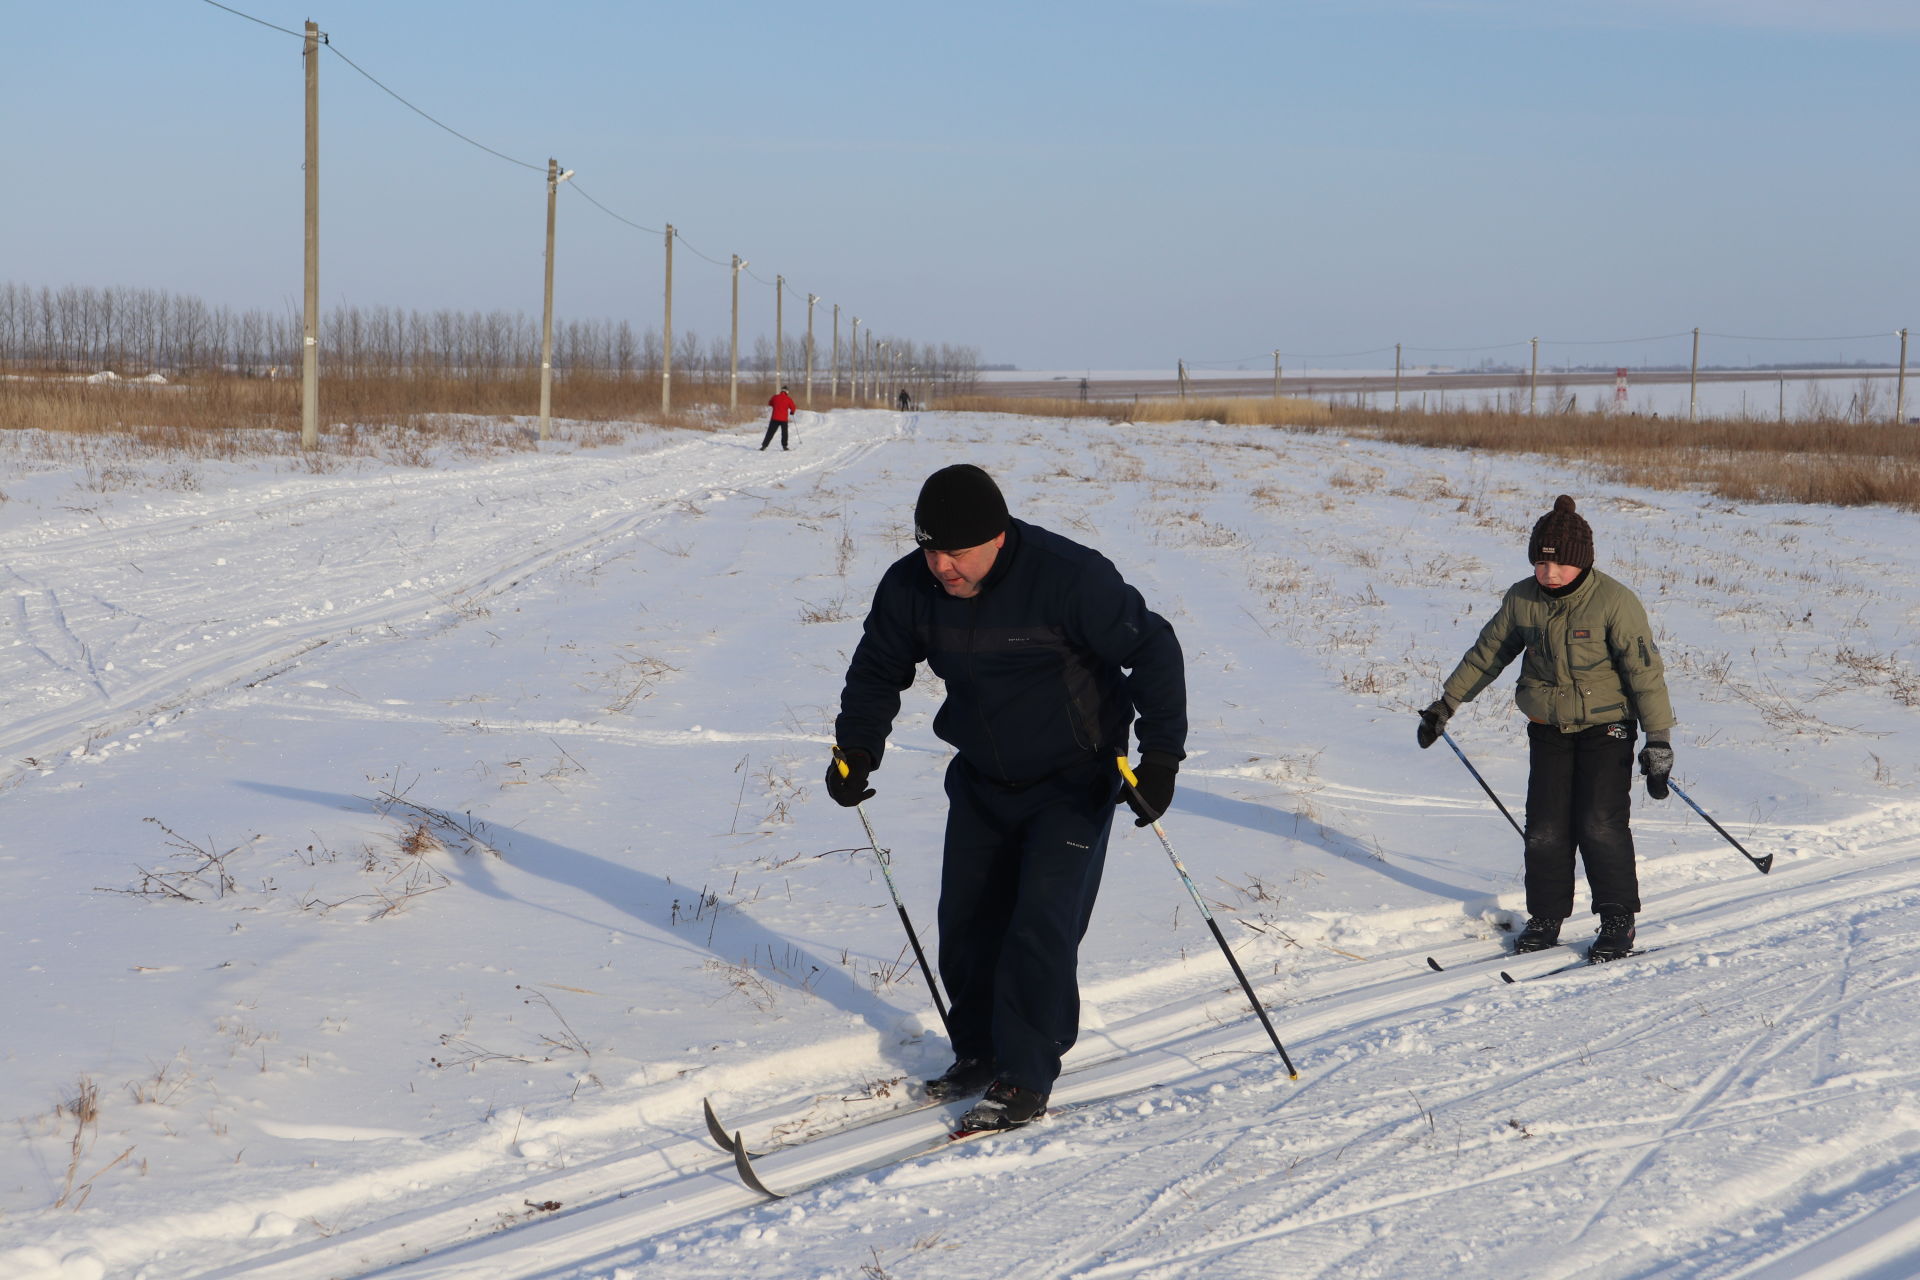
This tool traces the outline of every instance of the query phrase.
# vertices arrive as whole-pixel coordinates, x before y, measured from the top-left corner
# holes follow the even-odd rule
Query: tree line
[[[210,306],[197,296],[145,288],[26,285],[0,282],[0,367],[25,371],[177,375],[220,372],[246,377],[290,376],[300,369],[301,316],[295,307],[280,311]],[[320,338],[323,366],[328,377],[465,377],[490,380],[537,371],[541,347],[538,321],[516,312],[342,306],[323,313]],[[555,320],[553,361],[556,372],[635,380],[660,376],[663,343],[657,330],[636,331],[627,320]],[[952,394],[973,391],[981,368],[977,348],[953,344],[920,344],[876,334],[889,345],[890,363],[905,378]],[[691,330],[675,335],[672,364],[676,379],[725,380],[731,371],[731,344],[725,335],[707,341]],[[772,338],[762,334],[740,352],[741,371],[765,379],[778,367],[789,381],[798,381],[806,367],[805,333],[786,334],[777,363]],[[833,337],[816,322],[814,366],[818,386],[828,379]],[[844,334],[838,375],[844,384],[853,358]]]

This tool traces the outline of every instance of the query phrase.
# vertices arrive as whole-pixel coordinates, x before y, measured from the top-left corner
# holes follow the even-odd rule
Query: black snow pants
[[[789,421],[785,419],[770,419],[760,448],[763,452],[769,447],[777,431],[780,438],[782,450],[788,449],[788,437]]]
[[[992,1061],[1000,1080],[1048,1094],[1079,1028],[1078,946],[1087,929],[1101,878],[1120,780],[1110,760],[1093,759],[1030,785],[1012,788],[982,776],[958,756],[945,774],[949,805],[939,909],[939,966],[951,1003],[951,1025],[956,1057]]]
[[[1528,914],[1563,919],[1573,915],[1575,850],[1584,864],[1594,912],[1640,910],[1633,840],[1629,825],[1629,801],[1636,732],[1631,721],[1567,733],[1543,724],[1529,723],[1530,764],[1525,829],[1525,884]]]

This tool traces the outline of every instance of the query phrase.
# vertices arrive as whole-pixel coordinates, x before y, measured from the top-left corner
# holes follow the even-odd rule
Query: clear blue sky
[[[1920,323],[1920,3],[1915,0],[975,0],[970,4],[595,0],[235,0],[233,7],[294,31],[312,17],[344,55],[431,115],[505,155],[540,166],[556,156],[594,199],[647,228],[674,222],[694,249],[724,261],[730,253],[906,338],[975,344],[986,359],[1035,368],[1137,368],[1302,353],[1636,337],[1689,330],[1782,337],[1871,334]],[[7,1],[0,97],[0,280],[166,288],[237,306],[297,306],[301,282],[301,42],[196,0]],[[322,59],[322,286],[327,303],[539,312],[544,178],[449,137],[330,55]],[[660,325],[662,244],[563,191],[557,293],[561,315]],[[728,273],[683,251],[676,258],[676,330],[724,333]],[[1708,360],[1894,356],[1893,338],[1841,344],[1708,343]],[[1549,359],[1685,359],[1685,342],[1549,351]],[[772,333],[772,289],[744,280],[746,333]],[[1449,355],[1410,349],[1409,361],[1523,359],[1524,347]],[[1379,365],[1380,356],[1294,363]]]

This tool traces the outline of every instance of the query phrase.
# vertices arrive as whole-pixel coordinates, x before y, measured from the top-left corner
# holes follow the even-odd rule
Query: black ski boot
[[[1545,950],[1559,945],[1559,935],[1564,919],[1544,916],[1530,916],[1523,931],[1516,940],[1514,948],[1516,953],[1527,953]]]
[[[981,1091],[994,1080],[994,1067],[992,1063],[978,1058],[959,1058],[941,1076],[924,1082],[926,1095],[930,1101],[943,1102],[971,1096]]]
[[[1633,955],[1636,932],[1633,912],[1609,912],[1601,914],[1599,931],[1588,953],[1588,963],[1601,963]]]
[[[1048,1095],[996,1079],[987,1089],[984,1098],[967,1112],[960,1123],[963,1131],[995,1131],[1017,1128],[1044,1114]]]

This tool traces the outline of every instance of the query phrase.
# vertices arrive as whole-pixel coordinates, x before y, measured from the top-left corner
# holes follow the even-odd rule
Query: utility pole
[[[739,287],[738,280],[740,272],[748,263],[738,255],[733,253],[731,270],[732,294],[730,363],[730,411],[737,411],[738,371]]]
[[[1274,388],[1273,395],[1276,400],[1281,397],[1282,367],[1280,351],[1276,349],[1273,353],[1274,359]]]
[[[876,383],[872,389],[873,399],[885,403],[886,393],[880,382],[884,381],[889,387],[892,381],[891,370],[891,359],[888,342],[882,341],[877,346],[878,365]]]
[[[661,391],[661,410],[663,414],[671,413],[672,397],[671,369],[673,354],[672,307],[673,301],[673,247],[675,231],[671,223],[666,225],[665,232],[665,283],[664,290],[665,308],[663,328],[663,357]]]
[[[1395,349],[1396,355],[1395,370],[1393,411],[1396,415],[1400,412],[1401,400],[1402,344],[1396,343]]]
[[[864,387],[866,398],[870,401],[875,398],[877,388],[876,379],[875,344],[876,340],[873,327],[869,324],[864,365],[865,380]]]
[[[1690,389],[1689,421],[1697,421],[1698,412],[1697,389],[1697,379],[1701,330],[1696,326],[1692,331],[1692,360],[1689,385]]]
[[[774,381],[776,390],[782,385],[783,369],[783,320],[784,276],[776,274],[776,337],[774,353]]]
[[[1896,388],[1895,425],[1905,423],[1904,408],[1908,345],[1908,329],[1903,327],[1898,333],[1900,345],[1899,371]]]
[[[814,331],[814,310],[819,296],[809,293],[807,297],[808,303],[807,320],[805,389],[804,394],[807,407],[811,409],[814,378],[815,350]]]
[[[553,304],[556,202],[558,184],[573,175],[571,169],[562,174],[556,160],[550,158],[547,175],[547,191],[545,259],[538,439],[544,441],[548,439],[551,402]]]
[[[311,450],[318,446],[318,329],[319,325],[318,240],[318,75],[320,34],[316,23],[305,22],[305,175],[304,288],[302,346],[302,447]]]
[[[848,358],[848,366],[849,400],[855,402],[859,399],[858,381],[860,344],[859,337],[860,317],[854,315],[851,319],[851,331]]]
[[[1537,380],[1538,358],[1538,338],[1534,337],[1530,339],[1531,349],[1531,366],[1529,388],[1529,415],[1537,413]]]
[[[830,386],[829,395],[830,399],[837,399],[839,372],[841,361],[840,322],[840,303],[833,305],[833,328],[832,357],[830,365]]]
[[[1187,395],[1187,373],[1183,359],[1177,359],[1178,390],[1180,399],[1185,400]]]

